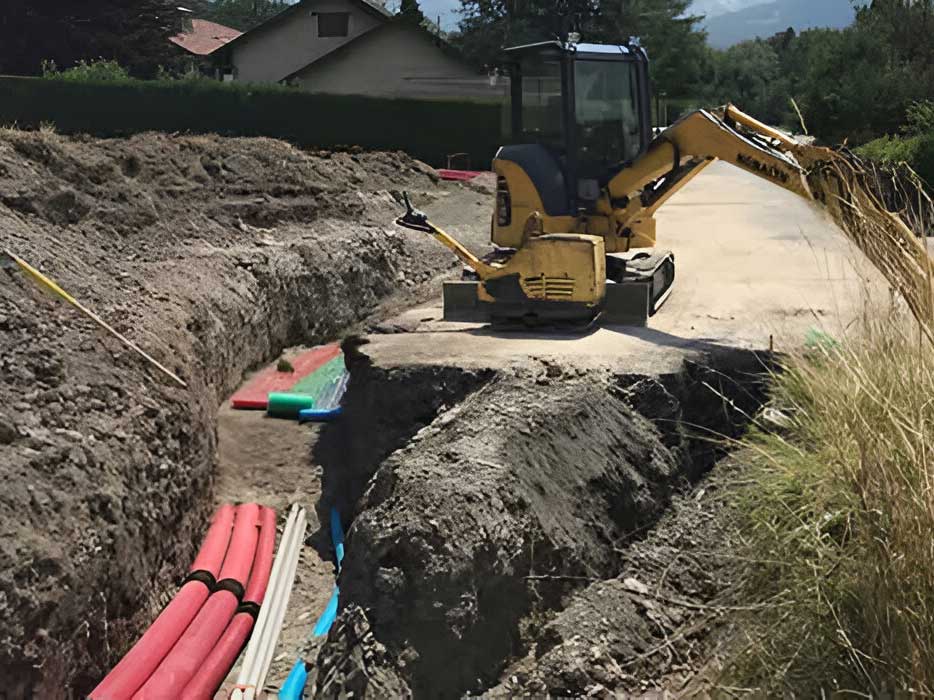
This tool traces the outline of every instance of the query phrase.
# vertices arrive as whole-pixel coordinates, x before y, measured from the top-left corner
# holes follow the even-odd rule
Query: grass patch
[[[789,419],[781,432],[754,431],[749,440],[754,453],[751,485],[743,489],[741,505],[751,558],[760,561],[747,571],[749,596],[771,604],[743,622],[751,643],[735,662],[732,675],[767,692],[812,697],[839,690],[881,695],[908,691],[934,696],[934,349],[909,313],[889,309],[864,316],[858,335],[838,343],[821,343],[787,360],[774,381],[772,405]]]

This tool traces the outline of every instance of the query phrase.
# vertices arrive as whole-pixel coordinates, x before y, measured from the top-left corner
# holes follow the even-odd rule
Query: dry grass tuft
[[[749,440],[757,453],[754,484],[745,494],[749,542],[757,559],[771,562],[753,567],[750,585],[755,594],[776,604],[771,612],[752,621],[754,642],[741,665],[745,673],[775,691],[780,686],[805,696],[836,688],[870,690],[910,689],[934,695],[934,438],[934,352],[919,340],[917,324],[902,313],[866,318],[861,337],[838,344],[824,344],[786,362],[785,371],[775,377],[773,404],[791,419],[786,433],[754,433]]]
[[[822,160],[811,163],[807,180],[815,196],[899,293],[889,309],[868,309],[851,337],[824,342],[785,360],[782,372],[775,376],[772,405],[789,419],[780,433],[756,431],[748,439],[755,454],[752,484],[743,489],[743,508],[751,557],[748,592],[771,606],[745,621],[750,643],[733,665],[734,674],[768,692],[814,697],[836,690],[864,692],[875,696],[910,692],[934,696],[934,285],[934,263],[912,230],[911,207],[894,216],[884,209],[880,173],[864,168],[856,158],[822,150]],[[918,189],[917,211],[931,219],[930,200]]]
[[[918,233],[923,234],[933,219],[932,204],[919,179],[906,165],[900,174],[868,165],[851,153],[816,147],[800,147],[797,156],[807,170],[807,181],[813,197],[830,215],[849,239],[853,241],[907,304],[929,342],[934,346],[934,263]],[[894,204],[900,208],[892,213],[886,207]]]

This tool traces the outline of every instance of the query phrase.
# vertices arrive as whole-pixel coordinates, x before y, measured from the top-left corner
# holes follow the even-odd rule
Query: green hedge
[[[283,139],[300,146],[325,148],[359,146],[368,149],[403,150],[434,165],[443,165],[449,153],[468,152],[472,168],[488,167],[500,139],[500,105],[442,100],[383,99],[358,96],[319,95],[279,86],[232,85],[209,81],[137,81],[80,82],[46,78],[0,77],[0,124],[32,128],[51,122],[61,133],[85,133],[103,137],[128,135],[145,131],[208,133],[242,136],[265,136]]]
[[[925,182],[930,190],[934,193],[934,132],[916,136],[884,136],[868,143],[856,149],[858,154],[875,161],[887,164],[908,163]]]

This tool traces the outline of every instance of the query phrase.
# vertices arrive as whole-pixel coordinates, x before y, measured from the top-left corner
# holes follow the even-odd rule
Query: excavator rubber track
[[[662,306],[671,294],[675,277],[675,260],[672,251],[665,250],[648,253],[643,251],[632,254],[607,254],[607,280],[606,295],[600,319],[603,323],[643,326]]]

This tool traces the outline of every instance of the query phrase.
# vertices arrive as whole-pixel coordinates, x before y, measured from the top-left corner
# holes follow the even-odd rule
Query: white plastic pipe
[[[231,696],[235,700],[242,700],[255,695],[255,688],[251,688],[257,664],[261,658],[262,641],[268,632],[269,625],[276,600],[280,596],[284,575],[288,569],[295,529],[301,509],[296,503],[292,508],[283,531],[270,579],[266,597],[262,606],[244,658],[244,661],[237,679],[237,685],[244,687],[235,689]]]
[[[246,650],[236,682],[237,686],[246,686],[252,669],[255,664],[261,638],[269,617],[272,604],[282,576],[282,572],[290,549],[287,545],[291,539],[300,510],[299,504],[294,504],[291,509],[285,525],[273,565],[268,584],[266,598],[260,607],[260,611]],[[244,692],[242,688],[238,687],[231,694],[232,700],[244,700]]]
[[[261,688],[261,679],[265,679],[265,669],[267,670],[278,638],[294,579],[299,553],[304,540],[304,534],[306,527],[306,513],[304,508],[298,508],[295,517],[288,525],[288,532],[284,531],[279,553],[282,563],[278,571],[270,597],[260,611],[266,611],[262,628],[257,630],[251,639],[249,652],[253,655],[246,659],[237,684],[245,687],[236,689],[231,697],[235,700],[253,700]]]
[[[292,587],[300,549],[303,543],[306,524],[305,512],[303,508],[299,514],[285,552],[286,556],[281,574],[282,574],[274,599],[271,604],[269,617],[266,622],[259,644],[255,658],[247,678],[244,700],[252,700],[263,686],[265,679],[280,632]]]
[[[307,525],[306,511],[302,509],[296,529],[296,538],[289,564],[288,574],[285,578],[287,585],[273,613],[274,618],[270,627],[271,633],[268,638],[262,661],[258,668],[259,672],[255,685],[257,692],[264,687],[285,618],[292,590],[294,586],[294,580],[304,542]]]
[[[266,612],[262,625],[251,639],[251,658],[247,660],[242,671],[243,681],[237,684],[245,686],[241,691],[243,700],[252,700],[256,695],[258,690],[256,686],[259,668],[265,655],[264,649],[273,626],[277,609],[287,583],[288,574],[291,564],[290,560],[294,549],[295,535],[303,510],[296,503],[286,530],[284,529],[279,552],[281,563],[275,580],[269,592],[269,596],[262,610]]]

